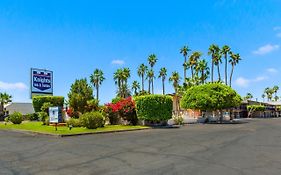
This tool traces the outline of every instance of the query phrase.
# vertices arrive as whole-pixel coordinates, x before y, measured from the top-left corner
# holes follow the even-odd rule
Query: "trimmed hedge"
[[[173,102],[173,101],[171,96],[163,95],[145,95],[143,96],[139,96],[134,98],[134,99],[136,106],[136,110],[138,119],[147,121],[156,122],[166,121],[172,118]]]
[[[104,127],[105,123],[105,117],[101,114],[103,113],[99,112],[95,111],[97,112],[90,112],[82,114],[79,119],[80,119],[81,122],[83,126],[89,129],[95,129],[100,127]]]
[[[56,106],[63,107],[64,103],[64,97],[60,96],[36,96],[34,97],[33,97],[32,101],[35,112],[41,112],[41,108],[44,104],[45,103],[50,103],[54,106]]]

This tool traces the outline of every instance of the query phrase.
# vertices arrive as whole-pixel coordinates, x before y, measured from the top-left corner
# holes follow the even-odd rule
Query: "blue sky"
[[[103,70],[107,79],[102,86],[100,96],[103,103],[108,101],[115,96],[116,88],[113,81],[113,72],[119,67],[131,67],[132,77],[129,81],[140,80],[136,73],[137,66],[142,63],[147,63],[148,54],[155,53],[159,60],[154,68],[158,71],[163,66],[167,67],[169,74],[173,71],[177,71],[183,74],[182,67],[183,58],[179,53],[179,49],[186,44],[194,51],[200,51],[204,53],[203,58],[210,59],[207,54],[207,50],[210,44],[215,43],[221,46],[225,44],[230,45],[233,51],[241,54],[242,60],[234,72],[234,88],[243,96],[248,92],[253,93],[255,97],[260,97],[265,87],[277,85],[281,86],[280,80],[281,64],[281,0],[225,0],[153,1],[144,0],[139,2],[125,1],[55,0],[44,1],[30,0],[0,0],[0,7],[0,91],[12,94],[14,101],[29,101],[30,67],[45,68],[54,71],[54,94],[66,96],[74,79],[88,77],[96,67]],[[156,80],[155,91],[161,93],[161,88],[160,80]],[[169,83],[167,92],[173,92],[172,87]]]

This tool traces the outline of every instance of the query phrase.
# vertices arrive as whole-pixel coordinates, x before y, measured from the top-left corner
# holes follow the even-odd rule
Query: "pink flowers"
[[[135,111],[135,103],[132,98],[133,97],[127,97],[129,98],[122,99],[116,103],[111,103],[105,104],[106,108],[106,112],[120,113],[121,115],[124,114],[131,113]]]

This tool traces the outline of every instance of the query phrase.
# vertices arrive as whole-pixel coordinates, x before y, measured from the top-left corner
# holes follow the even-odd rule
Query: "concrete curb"
[[[134,129],[118,130],[106,131],[90,132],[81,133],[73,134],[57,134],[47,133],[35,131],[26,130],[12,129],[2,129],[0,130],[16,132],[24,134],[33,135],[40,135],[51,136],[60,138],[64,137],[79,136],[86,135],[101,134],[116,133],[125,132],[136,131],[152,129],[153,128],[138,128]]]

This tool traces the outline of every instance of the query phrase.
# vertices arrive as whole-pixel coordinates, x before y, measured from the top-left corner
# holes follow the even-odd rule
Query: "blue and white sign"
[[[58,123],[62,122],[62,111],[61,107],[50,107],[49,110],[49,122],[52,123]]]
[[[32,95],[36,94],[37,95],[46,94],[53,95],[53,72],[48,70],[38,69],[31,68],[31,93]]]

